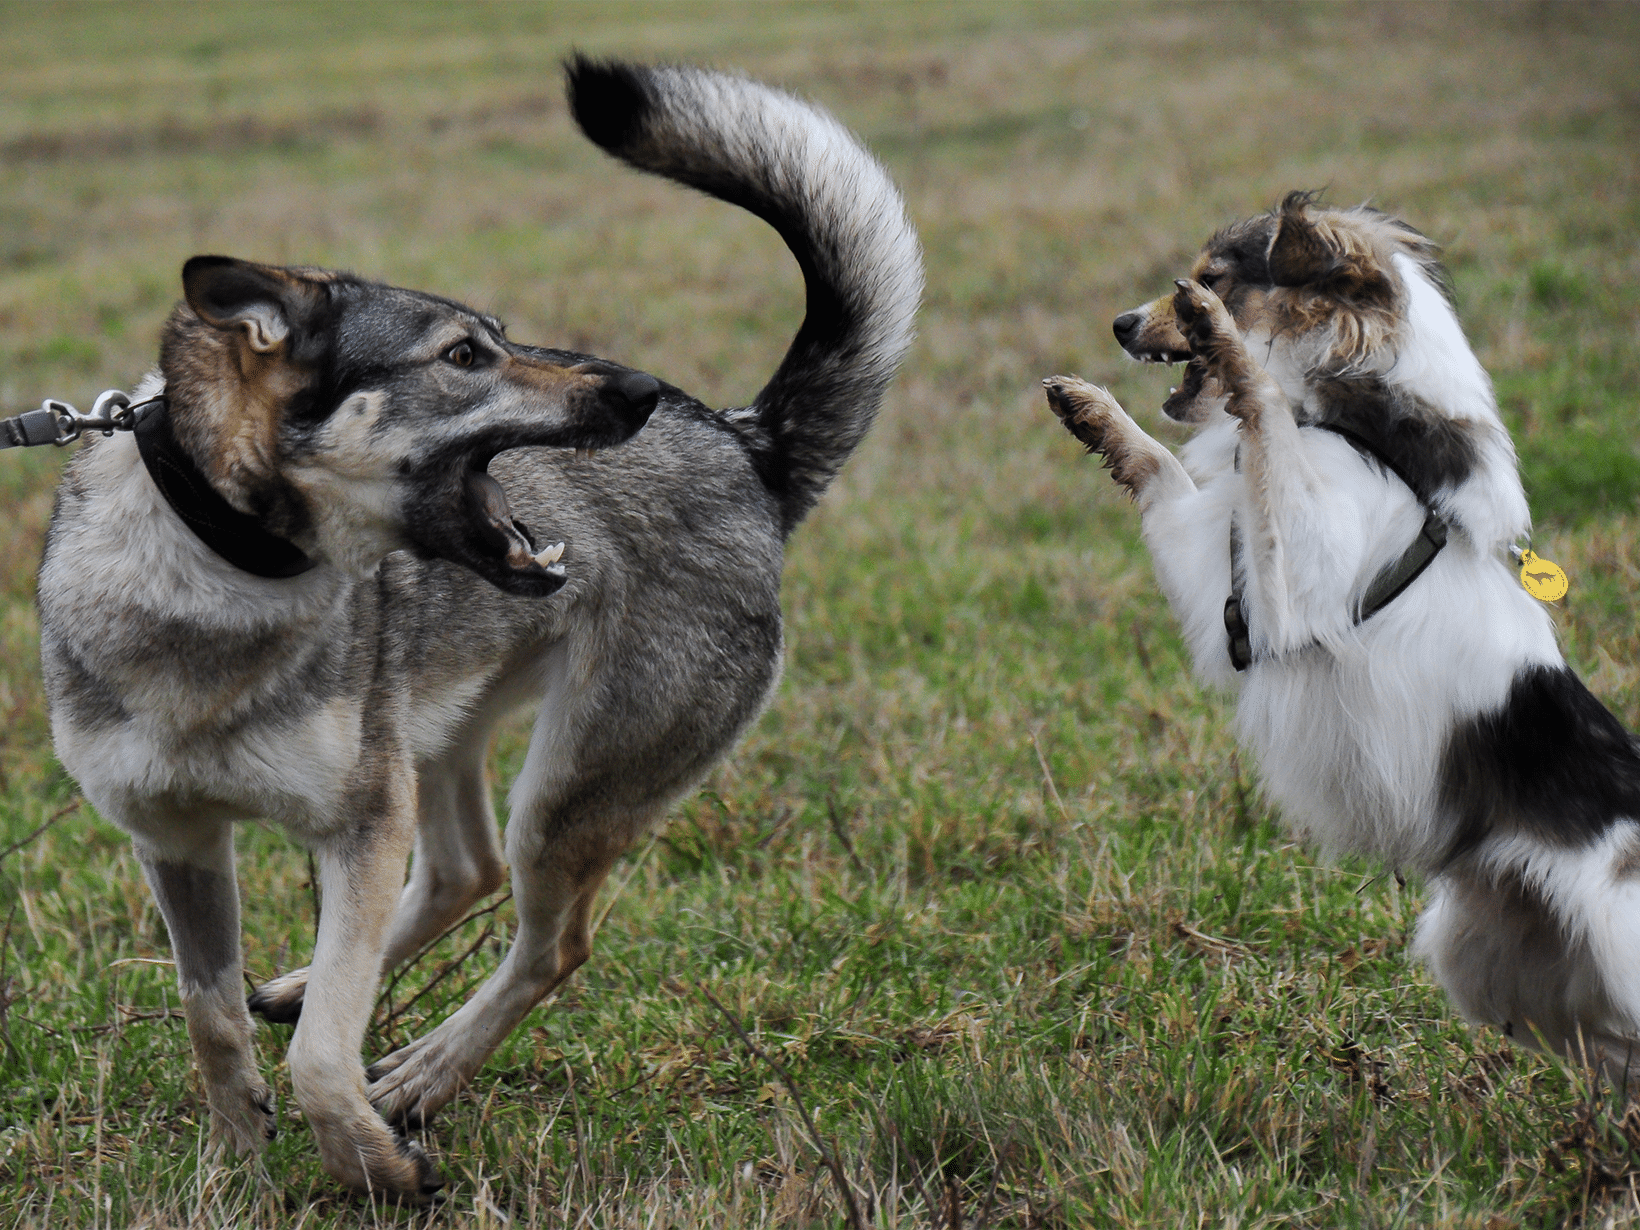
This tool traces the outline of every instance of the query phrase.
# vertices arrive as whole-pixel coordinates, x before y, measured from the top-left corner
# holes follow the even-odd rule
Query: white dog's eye
[[[472,366],[474,359],[474,349],[469,341],[464,340],[452,347],[443,355],[444,360],[456,366],[465,368]]]

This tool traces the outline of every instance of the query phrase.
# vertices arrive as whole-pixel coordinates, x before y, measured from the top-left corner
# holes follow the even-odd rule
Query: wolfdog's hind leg
[[[664,801],[647,808],[577,808],[573,818],[565,807],[534,815],[531,808],[516,809],[507,829],[518,927],[506,958],[484,986],[458,1011],[430,1033],[379,1061],[368,1070],[371,1100],[388,1121],[413,1127],[423,1124],[470,1083],[494,1051],[534,1007],[589,958],[591,947],[591,911],[599,888],[619,856],[664,813]]]
[[[187,826],[187,842],[167,841],[163,845],[138,839],[137,854],[169,931],[192,1050],[205,1084],[212,1117],[212,1135],[237,1153],[258,1152],[275,1133],[275,1113],[270,1089],[257,1069],[251,1044],[252,1026],[242,989],[239,915],[231,824],[210,822]]]

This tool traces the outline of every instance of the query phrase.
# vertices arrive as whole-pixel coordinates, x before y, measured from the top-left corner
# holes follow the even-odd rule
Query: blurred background
[[[1640,721],[1635,500],[1640,477],[1640,9],[1633,5],[396,4],[0,4],[0,406],[8,413],[132,383],[151,365],[184,259],[198,252],[335,267],[463,300],[506,319],[513,338],[596,353],[655,373],[719,407],[746,403],[772,371],[802,317],[800,276],[773,232],[744,213],[617,167],[572,130],[557,65],[571,50],[742,70],[823,103],[862,136],[903,187],[929,261],[920,337],[873,434],[791,547],[786,683],[742,749],[616,877],[598,953],[556,1009],[537,1014],[430,1139],[454,1182],[447,1216],[657,1224],[799,1224],[842,1215],[781,1087],[682,979],[702,979],[792,1068],[887,1225],[983,1215],[995,1225],[1373,1223],[1397,1210],[1421,1225],[1554,1220],[1633,1175],[1625,1137],[1566,1076],[1458,1026],[1403,951],[1419,890],[1289,848],[1234,749],[1224,704],[1197,692],[1136,535],[1137,516],[1051,420],[1038,381],[1060,371],[1107,383],[1142,424],[1177,443],[1157,413],[1168,375],[1122,361],[1108,323],[1169,287],[1213,228],[1305,187],[1400,215],[1443,244],[1460,312],[1520,449],[1542,553],[1569,568],[1573,591],[1556,613],[1572,662],[1632,728]],[[159,922],[122,838],[83,806],[52,758],[38,680],[32,588],[60,455],[0,455],[0,849],[61,818],[1,861],[0,1223],[174,1225],[202,1215],[270,1224],[359,1217],[318,1173],[305,1132],[283,1133],[264,1183],[245,1167],[210,1188],[196,1159],[201,1119]],[[250,975],[303,963],[314,919],[306,859],[277,833],[252,827],[241,841]],[[378,1020],[373,1053],[436,1022],[492,966],[508,934],[505,902],[400,985],[437,989]],[[498,800],[522,753],[522,723],[496,749]],[[261,1029],[267,1065],[277,1067],[286,1031]]]

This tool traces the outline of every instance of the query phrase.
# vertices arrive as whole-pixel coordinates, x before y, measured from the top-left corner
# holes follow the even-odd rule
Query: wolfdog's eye
[[[465,340],[450,348],[442,357],[448,362],[463,368],[470,367],[474,360],[474,351],[470,342]]]

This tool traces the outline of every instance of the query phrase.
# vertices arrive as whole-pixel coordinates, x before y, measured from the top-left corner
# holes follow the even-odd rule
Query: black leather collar
[[[133,430],[147,473],[172,509],[204,544],[235,567],[259,577],[278,579],[295,577],[313,568],[316,563],[293,543],[266,532],[255,518],[233,508],[213,487],[176,440],[169,422],[168,407],[161,405],[142,417]]]

